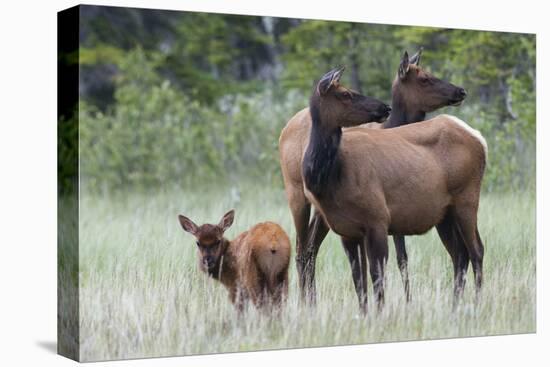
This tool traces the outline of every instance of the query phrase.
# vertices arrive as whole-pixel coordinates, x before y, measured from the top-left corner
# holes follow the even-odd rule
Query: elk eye
[[[200,242],[198,241],[196,241],[196,244],[199,248],[200,246]]]
[[[346,91],[347,92],[343,92],[341,95],[343,99],[351,99],[352,97],[351,93]]]

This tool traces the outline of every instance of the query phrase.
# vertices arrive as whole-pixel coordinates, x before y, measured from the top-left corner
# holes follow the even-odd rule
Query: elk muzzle
[[[464,88],[460,87],[458,87],[455,92],[450,104],[452,106],[459,106],[463,102],[467,95],[467,93]]]
[[[209,270],[213,269],[216,265],[216,259],[213,259],[215,258],[211,256],[207,256],[202,259],[202,261],[204,266]]]

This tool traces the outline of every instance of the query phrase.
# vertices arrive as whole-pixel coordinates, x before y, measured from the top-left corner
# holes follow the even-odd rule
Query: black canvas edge
[[[79,138],[78,111],[79,89],[79,36],[80,6],[76,6],[57,13],[57,40],[58,44],[57,77],[58,92],[57,97],[57,150],[58,156],[57,179],[58,204],[57,277],[57,350],[58,354],[77,361],[80,359],[79,292]]]

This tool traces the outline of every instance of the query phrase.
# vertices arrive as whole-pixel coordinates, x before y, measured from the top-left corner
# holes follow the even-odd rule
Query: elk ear
[[[343,66],[341,67],[336,69],[332,77],[332,81],[333,85],[335,82],[337,85],[340,81],[340,79],[345,69],[345,66]]]
[[[198,230],[198,226],[191,220],[183,215],[179,215],[178,218],[181,225],[184,230],[194,235],[196,234]]]
[[[346,67],[341,67],[332,70],[327,73],[322,77],[318,83],[317,88],[319,95],[325,95],[334,85],[334,87],[338,86],[341,77]]]
[[[410,63],[411,64],[416,65],[418,66],[420,62],[421,56],[423,51],[423,47],[419,47],[421,48],[417,51],[417,53],[412,56],[409,61]]]
[[[225,214],[224,215],[220,221],[218,225],[221,227],[224,232],[230,227],[233,223],[235,212],[234,210],[231,210]]]
[[[409,57],[407,51],[405,51],[403,56],[398,70],[398,74],[400,79],[404,79],[406,76],[409,70]]]

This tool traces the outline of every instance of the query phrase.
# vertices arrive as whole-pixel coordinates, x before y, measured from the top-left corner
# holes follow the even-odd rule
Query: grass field
[[[452,271],[450,258],[433,230],[426,235],[407,238],[413,301],[406,305],[391,239],[386,292],[386,304],[382,312],[375,312],[374,306],[366,317],[360,317],[348,263],[337,237],[331,233],[320,250],[317,269],[318,303],[314,309],[299,302],[293,250],[288,304],[279,317],[267,317],[250,308],[239,321],[224,288],[198,271],[196,248],[193,238],[182,230],[177,220],[177,213],[186,214],[198,223],[216,223],[229,208],[236,208],[235,224],[227,233],[229,239],[259,221],[274,220],[286,229],[294,244],[294,231],[283,191],[242,188],[240,201],[228,192],[206,190],[176,191],[153,194],[130,194],[106,198],[82,194],[80,211],[80,347],[82,360],[97,360],[208,353],[295,347],[303,347],[535,332],[536,247],[535,238],[535,195],[530,193],[483,194],[479,219],[480,232],[485,243],[485,282],[480,304],[474,305],[473,277],[470,268],[464,298],[456,312],[452,312]],[[372,307],[372,284],[369,284],[369,302]]]

